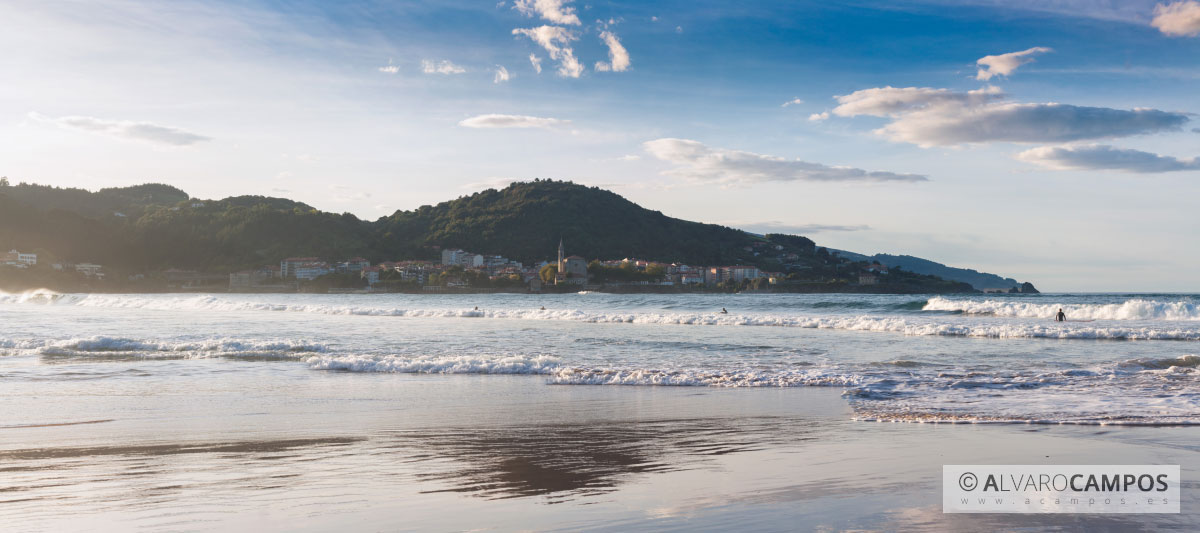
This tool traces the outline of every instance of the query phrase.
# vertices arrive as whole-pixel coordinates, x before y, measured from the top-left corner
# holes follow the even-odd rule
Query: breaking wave
[[[1192,355],[1158,359],[1134,359],[1083,368],[1040,368],[1021,370],[972,370],[954,365],[935,365],[906,360],[853,364],[829,364],[811,368],[659,368],[630,366],[602,367],[578,367],[551,356],[442,356],[438,357],[364,356],[322,354],[306,359],[310,369],[419,374],[501,374],[538,376],[553,385],[667,386],[674,387],[840,387],[859,420],[904,422],[1039,423],[1100,425],[1117,424],[1174,425],[1200,423],[1198,400],[1191,392],[1200,376],[1195,370],[1200,364],[1200,356]],[[989,401],[980,403],[981,394]]]
[[[860,383],[859,377],[826,370],[729,370],[725,371],[692,369],[667,370],[663,369],[642,369],[578,368],[563,364],[558,358],[551,356],[515,356],[493,357],[466,356],[422,357],[379,356],[375,357],[359,356],[320,355],[307,358],[309,368],[320,370],[422,374],[498,374],[546,376],[549,384],[576,385],[683,386],[744,387],[846,386]]]
[[[34,289],[16,293],[11,293],[0,290],[0,303],[52,303],[64,295],[52,290],[51,289]]]
[[[71,294],[55,295],[50,300],[51,305],[162,310],[207,310],[227,312],[262,311],[419,318],[481,318],[519,320],[558,320],[592,323],[617,323],[716,326],[762,326],[888,332],[914,336],[1129,340],[1200,340],[1200,325],[1081,325],[1077,323],[966,322],[928,316],[898,315],[858,315],[803,316],[780,314],[729,314],[689,312],[605,311],[598,310],[511,308],[487,309],[410,309],[375,305],[329,305],[305,303],[280,303],[240,300],[210,295],[158,298],[123,295]],[[1194,304],[1184,302],[1164,303],[1131,299],[1123,305],[1087,305],[1065,306],[1070,317],[1076,319],[1089,316],[1172,317],[1199,315]],[[924,304],[925,310],[942,310],[1001,316],[1040,316],[1052,308],[1057,311],[1058,306],[999,301],[952,300],[936,297]]]
[[[49,356],[92,357],[187,358],[224,357],[298,358],[306,355],[329,351],[325,345],[305,341],[283,340],[264,340],[210,339],[191,342],[165,342],[106,336],[89,337],[55,340],[24,340],[0,338],[0,354],[15,355],[35,354]]]
[[[1193,321],[1200,320],[1200,306],[1193,302],[1185,301],[1161,301],[1136,298],[1113,304],[1047,304],[1024,301],[990,300],[957,300],[934,296],[922,309],[926,311],[954,311],[966,314],[1030,318],[1054,318],[1059,308],[1063,309],[1069,319],[1076,320],[1148,320]]]

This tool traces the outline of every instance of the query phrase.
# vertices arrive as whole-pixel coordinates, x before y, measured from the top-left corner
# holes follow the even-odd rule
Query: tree
[[[549,264],[541,268],[539,272],[539,276],[543,283],[547,283],[548,284],[553,282],[557,274],[557,265]]]
[[[7,177],[0,177],[0,187],[9,187],[10,185],[9,181]]]

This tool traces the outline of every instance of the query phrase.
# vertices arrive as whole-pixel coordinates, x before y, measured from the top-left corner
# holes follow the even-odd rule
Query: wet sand
[[[928,531],[1027,528],[1033,530],[1196,530],[1200,525],[1196,476],[1200,468],[1200,428],[875,423],[857,421],[837,388],[735,389],[692,387],[547,386],[541,377],[370,374],[314,371],[283,363],[250,367],[194,381],[189,388],[157,388],[135,379],[39,383],[36,396],[20,390],[0,391],[0,406],[8,413],[0,438],[0,520],[8,531],[76,531],[581,530],[881,530]],[[1184,471],[1182,515],[944,515],[941,511],[941,464],[1181,464]],[[218,363],[180,361],[180,371]]]

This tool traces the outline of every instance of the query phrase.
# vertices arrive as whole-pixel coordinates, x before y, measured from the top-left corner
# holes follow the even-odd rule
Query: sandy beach
[[[555,386],[536,376],[427,376],[317,372],[281,364],[233,371],[198,390],[151,390],[134,380],[80,380],[42,386],[36,397],[6,392],[0,398],[10,425],[0,429],[0,513],[9,531],[242,531],[261,530],[320,531],[341,528],[366,531],[427,530],[777,530],[801,523],[814,530],[934,531],[1020,527],[1035,530],[1194,530],[1195,474],[1200,467],[1199,427],[1085,427],[1014,424],[933,424],[856,422],[837,390],[808,388],[775,389]],[[1089,464],[1111,462],[1115,456],[1126,462],[1184,465],[1183,515],[945,515],[940,508],[942,463]],[[227,362],[173,361],[184,372]]]

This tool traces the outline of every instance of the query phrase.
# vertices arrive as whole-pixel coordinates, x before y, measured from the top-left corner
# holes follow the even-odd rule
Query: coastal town
[[[527,264],[498,255],[487,255],[457,248],[432,247],[441,260],[404,259],[374,263],[360,256],[337,260],[312,256],[285,257],[278,262],[225,274],[176,268],[150,273],[126,274],[126,282],[153,280],[160,282],[166,290],[252,292],[528,292],[555,292],[589,290],[647,291],[658,290],[763,290],[783,284],[796,283],[796,272],[808,268],[797,263],[800,258],[796,251],[765,241],[754,243],[743,250],[757,256],[766,255],[786,266],[791,273],[765,271],[753,265],[694,265],[661,262],[634,258],[589,260],[579,255],[568,255],[565,241],[560,240],[555,259]],[[79,279],[102,282],[110,273],[100,264],[55,261],[49,264],[50,271],[62,274],[72,273]],[[859,286],[876,285],[889,274],[888,267],[874,263],[846,273],[844,283]],[[4,254],[0,267],[23,270],[38,268],[38,254],[14,249]],[[829,255],[825,249],[813,247],[811,253]]]
[[[457,248],[439,249],[440,261],[424,260],[385,261],[375,264],[360,257],[331,262],[315,257],[290,257],[281,260],[279,265],[265,265],[260,268],[229,273],[229,290],[285,289],[325,278],[346,281],[360,280],[361,290],[369,292],[418,289],[427,292],[438,292],[475,289],[489,289],[532,292],[647,287],[699,287],[749,283],[774,284],[783,279],[783,273],[762,271],[750,265],[704,266],[657,262],[633,258],[589,261],[580,255],[567,255],[565,244],[560,241],[556,259],[527,264],[498,255],[485,255]],[[330,287],[335,292],[342,287]]]

